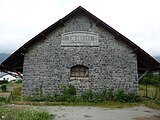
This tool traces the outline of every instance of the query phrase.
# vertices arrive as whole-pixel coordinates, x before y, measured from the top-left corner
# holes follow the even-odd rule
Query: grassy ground
[[[151,85],[148,85],[148,97],[153,98],[155,97],[155,86]],[[146,96],[146,86],[142,85],[139,85],[139,95],[142,96]],[[160,88],[159,86],[158,91],[157,98],[159,98],[160,100]]]
[[[150,108],[159,109],[160,109],[160,104],[153,100],[146,100],[142,102],[128,103],[124,103],[112,101],[102,102],[97,103],[87,102],[37,102],[21,101],[13,101],[10,103],[14,104],[25,105],[42,106],[92,106],[99,107],[114,108],[124,108],[138,106],[145,106]]]
[[[0,107],[0,120],[2,119],[3,120],[49,120],[53,119],[53,115],[52,117],[49,113],[41,111],[33,110],[23,107],[19,107],[11,106],[4,105]]]

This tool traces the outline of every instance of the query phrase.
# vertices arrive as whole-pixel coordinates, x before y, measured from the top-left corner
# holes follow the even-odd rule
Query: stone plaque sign
[[[98,34],[92,32],[82,31],[78,31],[74,32],[70,32],[62,34],[61,45],[62,46],[97,46],[99,45]]]

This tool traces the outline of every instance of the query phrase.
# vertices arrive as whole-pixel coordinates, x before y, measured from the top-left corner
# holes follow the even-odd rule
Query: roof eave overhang
[[[92,14],[82,7],[81,6],[74,10],[70,13],[50,26],[34,37],[26,43],[16,51],[3,62],[2,61],[2,65],[4,65],[8,67],[16,69],[19,71],[23,71],[23,66],[24,54],[28,51],[29,47],[36,43],[37,42],[45,39],[47,35],[56,29],[61,26],[63,27],[65,23],[65,22],[72,18],[74,16],[78,14],[83,14],[87,16],[87,17],[91,19],[95,22],[97,26],[101,26],[102,27],[108,31],[116,37],[114,38],[122,41],[130,46],[133,50],[137,56],[137,60],[139,64],[143,63],[145,64],[141,66],[145,67],[143,69],[155,70],[159,69],[159,62],[158,62],[152,57],[147,53],[135,44],[123,35],[114,29],[98,18]]]

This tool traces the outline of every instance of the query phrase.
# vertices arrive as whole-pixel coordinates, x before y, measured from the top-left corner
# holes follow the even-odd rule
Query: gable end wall
[[[122,89],[128,91],[137,92],[138,79],[137,70],[137,59],[136,55],[131,51],[133,51],[129,46],[117,39],[111,34],[102,28],[96,25],[93,21],[82,15],[77,15],[64,24],[64,26],[57,29],[48,35],[46,39],[36,43],[30,47],[28,52],[25,54],[24,59],[23,73],[24,77],[22,91],[23,96],[46,95],[63,91],[64,86],[70,84],[74,84],[79,94],[80,93],[89,89],[91,89],[94,91],[101,91],[105,89],[112,89],[117,90]],[[68,32],[72,32],[74,31],[85,31],[92,32],[98,34],[99,38],[99,46],[92,46],[70,47],[61,47],[61,35]],[[89,67],[89,79],[70,79],[70,68],[76,65],[83,65]]]

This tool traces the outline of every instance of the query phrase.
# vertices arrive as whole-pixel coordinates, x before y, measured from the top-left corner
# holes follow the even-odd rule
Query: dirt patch
[[[148,117],[142,117],[134,118],[131,120],[160,120],[160,116],[152,116]]]
[[[90,118],[92,116],[88,115],[82,115],[86,118]]]

